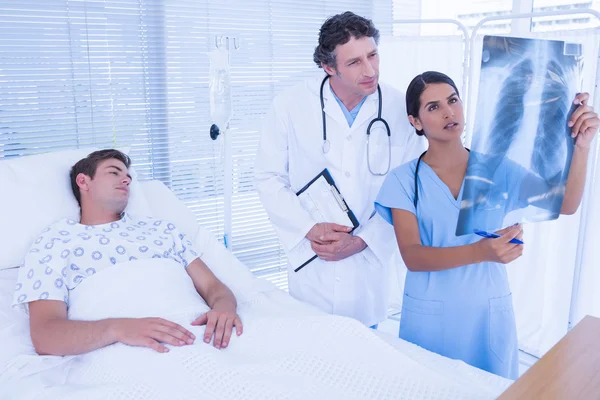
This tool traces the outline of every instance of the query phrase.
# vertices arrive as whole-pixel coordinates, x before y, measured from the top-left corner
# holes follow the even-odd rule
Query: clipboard
[[[319,222],[331,222],[347,226],[352,226],[351,233],[359,226],[359,222],[353,212],[348,206],[331,175],[327,168],[317,175],[301,189],[296,193],[304,209],[310,213],[312,218]],[[289,259],[296,273],[318,257],[312,250],[309,240],[305,238],[294,252],[296,254],[288,254]]]

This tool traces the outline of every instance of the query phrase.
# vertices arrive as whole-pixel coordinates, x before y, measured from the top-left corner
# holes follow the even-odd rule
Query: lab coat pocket
[[[403,299],[400,326],[400,338],[406,340],[426,349],[441,354],[444,349],[443,343],[444,331],[443,321],[444,307],[443,301],[422,300],[404,294]]]
[[[490,349],[502,363],[507,363],[512,359],[517,343],[516,325],[511,294],[503,297],[489,299],[489,311],[490,315],[489,320]]]

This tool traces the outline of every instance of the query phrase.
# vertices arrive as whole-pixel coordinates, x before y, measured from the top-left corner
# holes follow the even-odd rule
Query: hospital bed
[[[267,281],[256,278],[205,229],[196,224],[193,214],[163,183],[156,181],[139,182],[134,171],[128,213],[151,215],[171,221],[194,242],[203,259],[215,273],[236,295],[245,329],[241,337],[233,338],[227,350],[217,350],[201,342],[171,351],[172,359],[147,349],[116,344],[83,356],[57,357],[36,355],[29,336],[28,318],[24,312],[10,307],[18,272],[19,254],[23,254],[44,226],[77,210],[68,185],[68,167],[92,150],[84,149],[0,161],[0,187],[4,188],[0,206],[2,252],[0,261],[0,399],[7,399],[160,399],[209,398],[268,399],[322,399],[495,399],[513,383],[458,361],[437,355],[386,333],[371,330],[348,318],[327,315],[309,305],[299,302]],[[20,230],[14,228],[26,212],[34,219]],[[184,373],[169,372],[179,367],[190,373],[194,384],[184,381]],[[168,283],[158,282],[156,286],[170,296]],[[111,285],[110,291],[119,291],[119,285]],[[154,285],[150,276],[144,286]],[[147,367],[149,371],[142,374],[138,371]]]

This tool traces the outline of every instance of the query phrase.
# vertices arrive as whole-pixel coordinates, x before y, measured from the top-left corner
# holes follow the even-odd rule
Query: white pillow
[[[0,253],[0,269],[12,268],[21,264],[30,246],[47,226],[65,217],[79,219],[79,207],[71,189],[69,173],[72,166],[97,148],[60,151],[29,156],[0,160],[0,241],[2,249]],[[130,198],[127,211],[135,215],[150,215],[149,207],[140,188],[135,171],[131,170]]]
[[[140,183],[141,189],[149,207],[150,213],[147,215],[166,220],[173,223],[181,233],[185,234],[193,243],[198,233],[198,224],[192,211],[186,206],[184,202],[179,200],[173,192],[163,183],[157,180],[151,180]]]

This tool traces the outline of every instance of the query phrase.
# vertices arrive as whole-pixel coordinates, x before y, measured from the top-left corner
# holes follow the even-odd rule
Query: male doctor
[[[392,168],[419,156],[426,145],[412,131],[406,116],[404,95],[383,84],[378,91],[379,66],[378,44],[379,32],[372,22],[349,11],[327,19],[320,29],[319,43],[314,52],[314,61],[327,75],[308,80],[279,95],[265,118],[255,169],[255,179],[259,195],[282,244],[290,257],[308,242],[318,257],[295,273],[296,265],[288,266],[289,292],[295,298],[312,304],[326,312],[355,318],[368,326],[374,326],[386,317],[389,293],[390,259],[397,246],[393,229],[374,212],[374,200],[387,172]],[[296,193],[324,169],[328,169],[342,195],[359,222],[359,227],[350,234],[351,227],[317,221],[302,206]],[[382,121],[373,123],[367,147],[367,127],[380,113],[389,126],[389,136]]]

